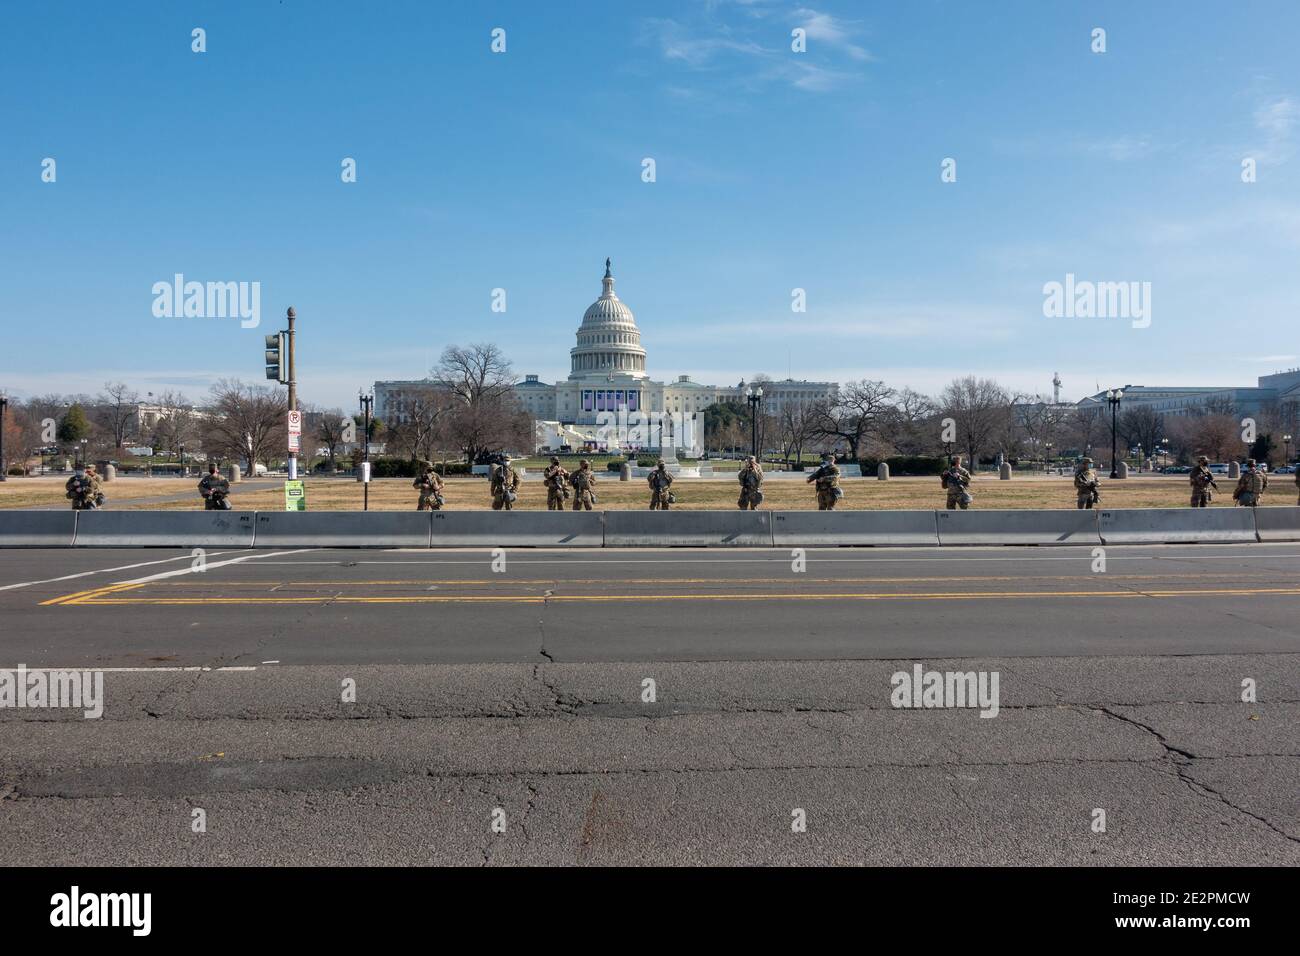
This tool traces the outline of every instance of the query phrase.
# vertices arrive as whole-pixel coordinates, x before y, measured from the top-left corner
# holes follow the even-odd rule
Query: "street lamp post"
[[[5,420],[8,404],[8,400],[7,395],[0,393],[0,482],[7,481],[7,471],[4,454],[4,430]]]
[[[751,421],[751,454],[758,458],[758,420],[763,394],[763,390],[761,386],[755,389],[746,388],[746,400],[750,407]]]
[[[179,455],[180,477],[184,478],[186,476],[185,461],[185,446],[181,443],[178,447],[179,451]]]
[[[1289,434],[1283,434],[1284,448],[1284,464],[1290,465],[1290,456],[1289,447],[1293,437]]]
[[[1106,392],[1107,401],[1111,408],[1112,414],[1112,467],[1110,475],[1111,480],[1119,478],[1117,456],[1117,419],[1118,411],[1122,401],[1123,395],[1122,389],[1113,389]]]
[[[1049,470],[1052,454],[1053,442],[1049,441],[1045,443],[1044,474]]]

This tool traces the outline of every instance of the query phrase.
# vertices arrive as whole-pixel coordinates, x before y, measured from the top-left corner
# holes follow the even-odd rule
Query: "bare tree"
[[[1006,429],[1011,412],[1012,397],[996,381],[969,376],[952,381],[944,390],[939,399],[942,415],[953,419],[956,427],[958,443],[965,448],[970,466],[974,468],[978,461],[980,452],[988,449],[996,438]]]
[[[445,349],[433,374],[434,381],[458,400],[449,404],[442,416],[447,440],[462,451],[468,461],[473,462],[486,453],[508,447],[529,451],[533,449],[535,433],[533,421],[514,396],[515,377],[510,363],[496,344],[480,343],[468,347],[450,346]]]
[[[1156,453],[1161,438],[1165,437],[1166,425],[1164,418],[1149,405],[1139,405],[1124,411],[1118,418],[1118,432],[1127,449],[1139,445],[1149,457]]]
[[[317,416],[316,438],[325,449],[332,470],[337,470],[337,454],[339,447],[343,444],[346,430],[352,419],[345,417],[340,409],[336,409],[319,412]]]
[[[1233,414],[1205,414],[1190,416],[1189,421],[1191,438],[1194,446],[1193,454],[1203,454],[1215,461],[1226,461],[1241,450],[1240,428],[1237,416]]]
[[[1035,457],[1041,456],[1046,460],[1049,456],[1048,444],[1052,445],[1052,453],[1060,449],[1059,441],[1067,431],[1074,409],[1054,404],[1044,395],[1036,395],[1032,400],[1016,405],[1015,420]]]
[[[940,431],[938,408],[932,399],[905,386],[896,396],[886,423],[883,437],[887,440],[894,453],[907,456],[918,456],[934,450],[939,445]]]
[[[28,454],[34,445],[26,416],[17,403],[7,403],[0,412],[3,417],[0,426],[3,430],[4,446],[0,451],[0,474],[7,474],[6,468],[9,460],[13,460],[25,473]],[[0,395],[6,394],[4,389],[0,389]]]
[[[498,346],[491,343],[478,343],[468,347],[448,346],[443,352],[438,365],[432,372],[434,382],[460,397],[468,406],[513,393],[515,378],[512,366]]]
[[[270,467],[271,456],[281,451],[287,452],[287,392],[283,389],[249,385],[237,380],[221,380],[211,389],[212,418],[205,421],[204,447],[210,452],[246,461],[250,475],[259,461]]]
[[[104,431],[116,450],[122,449],[137,417],[139,401],[138,393],[130,389],[123,383],[110,383],[105,383],[104,390],[97,398],[93,416],[96,424]]]
[[[811,402],[793,400],[783,404],[775,432],[779,437],[782,450],[782,456],[788,467],[793,462],[801,462],[805,446],[816,436],[815,408]]]
[[[190,400],[182,393],[168,391],[162,394],[157,403],[162,410],[153,429],[152,444],[179,458],[180,447],[189,444],[192,448],[199,438],[199,418]]]
[[[1094,445],[1099,444],[1106,432],[1106,424],[1103,417],[1103,408],[1099,405],[1079,405],[1065,417],[1064,424],[1067,439],[1081,455],[1089,454]]]
[[[847,444],[850,458],[858,461],[861,447],[868,438],[878,437],[883,433],[892,413],[895,391],[880,381],[863,380],[846,384],[840,391],[836,399],[816,403],[813,412],[813,435],[834,442],[840,439]]]
[[[405,450],[412,460],[420,459],[433,460],[434,449],[444,442],[447,422],[451,415],[462,403],[458,397],[444,388],[432,387],[410,392],[400,417],[391,424],[391,440]]]

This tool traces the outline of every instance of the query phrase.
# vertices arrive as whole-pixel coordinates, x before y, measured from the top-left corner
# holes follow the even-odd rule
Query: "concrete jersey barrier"
[[[936,530],[936,520],[934,511],[788,511],[771,513],[773,545],[780,547],[862,546],[937,546],[939,542]]]
[[[1242,507],[1222,508],[1143,509],[1104,509],[1099,512],[1100,535],[1104,544],[1137,544],[1222,542],[1253,542],[1258,540],[1255,528],[1255,509]]]
[[[656,547],[695,546],[768,547],[772,546],[771,511],[742,511],[737,509],[728,511],[609,511],[604,513],[605,523],[604,545],[608,547]]]
[[[432,528],[431,547],[602,547],[604,542],[604,512],[470,511],[438,511],[432,513]]]
[[[1135,509],[1020,511],[769,511],[447,512],[284,512],[70,511],[0,510],[0,547],[408,547],[755,547],[1152,544],[1209,542],[1300,541],[1300,507]]]
[[[220,547],[247,548],[253,546],[255,513],[235,511],[96,511],[78,512],[75,547]]]
[[[431,523],[430,512],[371,512],[257,512],[254,546],[259,547],[399,547],[430,548]]]
[[[1240,510],[1250,510],[1254,512],[1257,534],[1260,541],[1300,541],[1300,507],[1288,506],[1286,507],[1265,507]]]
[[[1086,509],[1055,509],[1038,511],[994,510],[936,511],[939,543],[944,546],[959,545],[989,546],[1008,545],[1037,546],[1066,545],[1099,545],[1101,541],[1098,530],[1097,511]]]
[[[23,547],[44,548],[69,547],[73,544],[78,513],[70,510],[59,511],[9,510],[0,510],[0,547]]]

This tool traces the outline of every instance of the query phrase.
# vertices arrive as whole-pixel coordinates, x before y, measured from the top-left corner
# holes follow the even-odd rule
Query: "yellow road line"
[[[158,586],[239,588],[290,587],[422,586],[541,585],[578,585],[604,582],[602,578],[583,583],[561,578],[525,579],[503,576],[492,579],[464,579],[292,581],[201,581],[190,579],[154,582]],[[767,583],[781,584],[838,583],[862,584],[883,583],[988,582],[1005,581],[1079,581],[1081,574],[1027,577],[1023,575],[1000,576],[864,577],[828,577],[736,578],[643,578],[619,579],[616,583],[627,585],[652,584],[661,585]],[[1241,578],[1284,576],[1281,572],[1260,571],[1236,573],[1126,575],[1106,574],[1104,580],[1175,580]]]
[[[1065,597],[1098,598],[1130,598],[1147,597],[1300,595],[1300,588],[1255,588],[1247,589],[1209,588],[1211,589],[1074,591],[934,592],[869,592],[814,594],[685,594],[561,595],[543,596],[521,595],[486,595],[330,596],[274,597],[212,597],[176,598],[158,597],[119,598],[87,596],[72,602],[81,605],[158,605],[187,606],[255,604],[307,604],[312,603],[367,604],[484,603],[516,603],[520,604],[676,601],[863,601],[886,600],[919,601],[1011,599]]]
[[[82,604],[101,595],[131,590],[142,587],[142,583],[131,584],[125,583],[86,590],[41,602],[39,606],[66,605]]]

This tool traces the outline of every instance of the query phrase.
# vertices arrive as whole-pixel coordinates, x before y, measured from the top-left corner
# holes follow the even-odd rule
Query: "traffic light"
[[[287,354],[286,342],[287,333],[281,332],[274,335],[265,335],[265,346],[266,378],[287,385],[287,370],[286,366]]]

